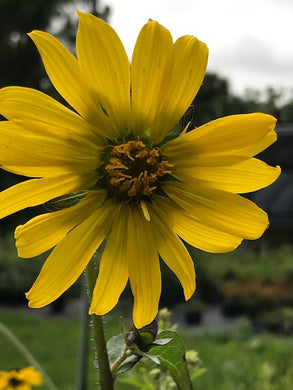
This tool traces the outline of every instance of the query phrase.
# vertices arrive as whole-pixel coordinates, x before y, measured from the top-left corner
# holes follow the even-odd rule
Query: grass
[[[249,325],[245,323],[229,332],[210,334],[198,334],[193,329],[179,331],[187,348],[197,350],[204,366],[208,370],[196,380],[196,390],[291,390],[293,383],[293,368],[291,363],[293,358],[293,338],[278,337],[271,334],[252,335]],[[1,308],[0,313],[1,321],[24,343],[53,380],[59,390],[72,390],[76,388],[77,355],[80,339],[80,321],[78,317],[48,316],[25,310],[14,310]],[[4,337],[0,334],[0,370],[16,367],[23,367],[28,365],[24,358],[18,352]],[[109,317],[106,326],[107,338],[119,332],[118,317],[116,313],[113,318]],[[96,373],[92,363],[93,359],[92,352],[89,361],[89,390],[95,388]],[[117,389],[128,389],[122,386],[117,385]]]
[[[47,318],[42,316],[21,311],[1,310],[0,315],[1,320],[19,339],[30,351],[39,363],[56,384],[58,389],[68,390],[73,388],[77,363],[76,359],[78,347],[79,333],[79,322],[77,319],[58,317]],[[0,366],[3,371],[14,367],[23,367],[28,365],[27,361],[18,352],[7,340],[0,336],[1,350],[6,352],[0,356]]]

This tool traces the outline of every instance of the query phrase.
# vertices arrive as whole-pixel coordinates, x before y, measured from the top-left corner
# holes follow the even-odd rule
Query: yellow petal
[[[184,210],[171,200],[165,197],[161,197],[157,196],[156,198],[157,208],[164,214],[164,218],[171,227],[173,231],[179,235],[184,241],[197,248],[204,251],[214,253],[223,253],[231,251],[238,247],[242,241],[242,238],[232,235],[206,225],[203,221],[199,221],[194,215],[190,213],[190,210]]]
[[[202,220],[199,221],[189,210],[185,210],[174,206],[174,202],[170,201],[170,204],[165,201],[160,203],[160,206],[165,213],[169,217],[172,228],[182,239],[191,245],[201,250],[213,253],[223,253],[231,251],[238,247],[242,241],[242,238],[224,232],[216,228],[209,226]]]
[[[181,167],[181,163],[177,163],[172,171],[176,177],[187,181],[193,179],[201,181],[203,185],[213,188],[236,193],[245,193],[255,191],[265,187],[274,182],[280,176],[280,167],[273,168],[260,160],[254,158],[250,158],[244,161],[228,166],[221,166],[221,160],[219,156],[219,166],[199,166],[191,160],[189,167]]]
[[[59,196],[72,192],[85,190],[91,187],[96,183],[96,176],[81,172],[80,174],[70,174],[53,177],[29,180],[15,185],[5,190],[0,193],[0,218],[4,217],[23,209],[41,204]]]
[[[128,268],[126,254],[127,233],[128,207],[125,205],[121,205],[120,212],[118,212],[113,224],[112,230],[108,239],[100,262],[98,278],[93,292],[92,301],[89,313],[92,314],[103,315],[110,311],[117,303],[121,294],[125,287],[128,280]]]
[[[164,92],[163,100],[159,115],[157,117],[152,127],[152,138],[156,144],[165,138],[170,130],[177,124],[194,99],[202,83],[206,70],[208,55],[208,50],[206,45],[193,36],[182,36],[174,43],[174,64],[172,73],[166,84],[166,89]]]
[[[161,276],[158,255],[151,229],[151,225],[145,218],[140,208],[134,206],[129,208],[129,216],[127,234],[127,255],[129,275],[132,292],[134,296],[133,321],[136,328],[140,328],[152,322],[157,314],[160,295],[161,293]]]
[[[21,225],[16,228],[15,233],[16,244],[19,256],[25,258],[36,256],[50,249],[59,243],[66,235],[73,228],[84,220],[99,207],[104,200],[106,195],[104,191],[95,191],[94,193],[90,193],[75,206],[55,212],[43,214],[32,219],[24,225]]]
[[[170,74],[172,70],[173,50],[173,43],[171,35],[167,29],[155,21],[150,20],[141,30],[136,43],[133,54],[131,67],[132,89],[132,106],[134,126],[134,132],[140,135],[149,129],[152,123],[157,116],[169,82]]]
[[[130,117],[130,67],[128,58],[124,48],[118,36],[111,26],[95,16],[78,12],[79,18],[79,28],[78,28],[76,45],[78,60],[83,73],[94,90],[96,96],[96,100],[106,111],[111,121],[115,123],[116,131],[121,135],[127,134],[127,129],[130,131],[128,122]]]
[[[238,247],[243,240],[242,238],[229,234],[206,225],[200,222],[193,217],[184,212],[179,213],[174,218],[174,225],[173,229],[182,239],[191,245],[201,250],[212,253],[224,253],[232,251]]]
[[[187,155],[192,160],[193,156],[205,154],[212,155],[237,155],[250,157],[257,154],[276,141],[277,136],[274,130],[276,122],[275,118],[269,115],[260,113],[254,113],[252,114],[245,114],[229,116],[215,120],[186,133],[167,143],[162,147],[162,151],[167,155],[171,155],[175,157],[179,155]]]
[[[112,201],[104,204],[87,219],[70,232],[55,248],[45,262],[38,277],[26,296],[29,301],[29,306],[35,308],[43,307],[54,301],[76,281],[86,267],[91,258],[106,236],[111,228],[112,218],[115,214]]]
[[[195,290],[195,275],[194,264],[187,250],[184,245],[175,233],[170,228],[167,224],[168,216],[160,209],[159,205],[154,202],[152,207],[153,213],[151,213],[151,223],[157,247],[160,255],[169,268],[176,274],[183,288],[186,301],[191,297]]]
[[[166,152],[167,148],[165,149],[163,144],[162,150],[164,150],[164,157],[173,164],[172,173],[174,173],[174,169],[179,168],[189,168],[191,165],[195,167],[222,167],[229,166],[240,163],[247,160],[249,157],[245,156],[235,155],[228,155],[206,154],[196,154],[182,153],[183,150],[175,150],[176,148],[167,154]]]
[[[33,89],[22,87],[7,87],[0,90],[0,113],[5,117],[18,125],[48,136],[52,135],[66,141],[73,139],[85,145],[91,145],[97,143],[97,137],[93,134],[91,126],[79,116],[52,98],[41,92]]]
[[[38,371],[34,368],[34,367],[30,366],[25,368],[16,370],[17,374],[16,378],[17,380],[19,379],[21,383],[22,390],[28,390],[32,387],[29,385],[34,385],[39,386],[43,384],[42,377],[42,373]]]
[[[73,139],[69,139],[65,142],[56,137],[51,136],[44,136],[43,134],[25,129],[9,121],[2,121],[0,124],[0,162],[2,168],[17,174],[33,177],[38,177],[62,175],[71,172],[77,172],[81,170],[88,171],[94,170],[98,167],[99,163],[97,156],[97,149],[93,147],[91,149],[79,144]]]
[[[173,182],[172,183],[164,184],[163,188],[170,198],[174,200],[179,205],[187,212],[202,223],[213,228],[241,238],[252,239],[256,239],[260,237],[267,228],[269,224],[267,214],[261,209],[249,200],[235,194],[219,190],[209,188],[199,187],[195,183],[194,187],[190,182],[189,186]]]
[[[88,83],[85,76],[81,70],[77,60],[72,53],[61,44],[56,38],[49,34],[41,31],[33,31],[30,36],[36,45],[41,56],[47,73],[52,83],[56,89],[63,97],[77,112],[91,123],[94,124],[97,131],[101,132],[101,127],[104,129],[111,129],[111,123],[108,118],[104,115],[96,100],[96,97],[91,87]]]

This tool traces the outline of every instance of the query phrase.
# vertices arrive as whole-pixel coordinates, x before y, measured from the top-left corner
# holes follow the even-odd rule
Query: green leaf
[[[125,341],[123,333],[118,335],[114,336],[109,340],[107,344],[108,356],[110,364],[111,365],[124,353],[125,349]],[[134,355],[130,355],[132,356],[127,357],[123,362],[115,373],[116,374],[120,374],[129,370],[141,359],[141,356]]]
[[[178,333],[173,331],[167,330],[159,333],[157,340],[169,338],[172,340],[168,344],[160,346],[152,346],[149,352],[153,355],[157,356],[160,360],[161,364],[169,370],[172,377],[177,385],[179,390],[192,390],[192,384],[187,367],[185,359],[185,350]]]
[[[119,368],[116,372],[116,374],[120,374],[130,370],[141,358],[141,356],[133,355],[132,355],[125,359],[125,360],[120,366]]]
[[[167,339],[158,339],[151,344],[153,345],[162,346],[167,344],[171,341],[173,340],[169,338]]]
[[[78,203],[86,196],[87,192],[73,192],[53,199],[45,203],[45,206],[52,212],[58,211],[75,205]]]
[[[180,121],[182,132],[185,128],[185,127],[191,123],[193,118],[194,110],[194,108],[191,104],[183,116]]]
[[[119,379],[119,382],[122,383],[134,386],[142,390],[153,390],[154,387],[153,386],[150,382],[146,382],[139,380],[138,380],[134,378],[122,378],[124,379]]]
[[[178,123],[175,125],[167,135],[164,140],[160,142],[157,146],[160,147],[167,142],[172,140],[178,137],[185,128],[191,121],[193,116],[193,106],[190,106],[185,113]]]
[[[160,147],[167,142],[172,140],[173,139],[177,138],[181,133],[182,131],[182,127],[180,122],[175,125],[164,139],[164,140],[160,142],[157,146]]]
[[[107,343],[108,356],[110,364],[111,365],[116,361],[118,357],[120,357],[123,353],[125,349],[125,342],[123,334],[118,334],[120,335],[113,336]]]
[[[160,360],[155,356],[148,353],[143,352],[143,354],[142,352],[143,356],[147,358],[151,361],[157,365],[160,365]]]

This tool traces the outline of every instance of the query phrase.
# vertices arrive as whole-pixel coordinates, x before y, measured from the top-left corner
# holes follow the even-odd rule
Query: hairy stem
[[[94,333],[94,339],[97,358],[99,370],[99,376],[100,386],[101,390],[114,390],[114,382],[110,367],[108,356],[105,336],[102,316],[92,315],[92,322]],[[96,270],[94,259],[92,259],[87,267],[87,277],[89,297],[91,301],[97,275]]]

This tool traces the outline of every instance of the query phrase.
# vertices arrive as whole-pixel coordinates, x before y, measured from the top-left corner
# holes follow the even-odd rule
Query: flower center
[[[9,381],[9,386],[11,386],[13,388],[17,388],[23,384],[25,383],[23,381],[16,378],[11,378]]]
[[[150,149],[141,141],[127,141],[129,142],[114,146],[110,154],[109,159],[105,165],[104,170],[104,176],[109,193],[115,196],[121,200],[142,200],[150,198],[152,194],[159,186],[160,179],[167,173],[171,173],[170,169],[172,166],[160,153],[159,149],[155,148]]]

